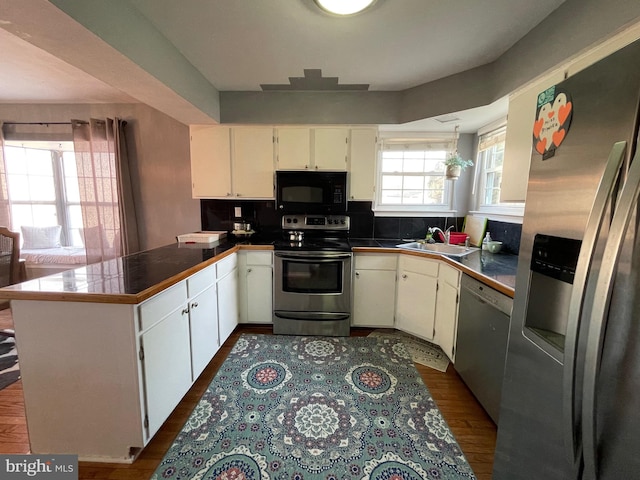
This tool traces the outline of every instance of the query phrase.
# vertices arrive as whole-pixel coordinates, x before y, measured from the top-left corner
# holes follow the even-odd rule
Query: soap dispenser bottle
[[[491,237],[489,232],[486,232],[486,234],[483,240],[482,245],[482,250],[487,250],[488,246],[488,243],[492,241]]]

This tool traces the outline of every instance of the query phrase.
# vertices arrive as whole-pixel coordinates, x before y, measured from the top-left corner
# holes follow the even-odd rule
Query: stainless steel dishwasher
[[[495,290],[465,274],[461,280],[461,287],[455,362],[455,369],[493,420],[497,425],[500,404],[501,392],[513,299]]]

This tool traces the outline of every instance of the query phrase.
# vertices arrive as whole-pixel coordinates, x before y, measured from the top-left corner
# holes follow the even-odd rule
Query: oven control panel
[[[350,226],[350,220],[348,215],[310,215],[298,214],[296,215],[283,215],[281,223],[283,229],[302,230],[335,230],[348,231]]]

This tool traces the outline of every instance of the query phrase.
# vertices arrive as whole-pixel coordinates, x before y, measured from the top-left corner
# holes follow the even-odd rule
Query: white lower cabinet
[[[452,362],[455,362],[455,346],[456,342],[460,279],[460,273],[457,269],[445,264],[441,264],[439,268],[438,284],[436,304],[435,331],[435,335],[434,342],[439,345]]]
[[[190,387],[192,383],[190,340],[189,325],[186,305],[182,304],[141,335],[141,359],[143,363],[144,377],[144,386],[146,405],[146,420],[149,437],[153,436],[168,417]]]
[[[219,348],[218,316],[217,305],[217,294],[215,285],[211,285],[203,291],[191,299],[189,303],[190,330],[191,336],[191,353],[192,381],[196,380],[211,360]]]
[[[272,324],[273,286],[273,256],[271,251],[246,251],[238,253],[239,309],[240,323]]]
[[[235,253],[217,263],[218,318],[218,326],[220,346],[224,343],[237,326],[239,321],[238,279],[238,255]]]
[[[352,316],[352,325],[362,327],[383,327],[392,328],[394,324],[396,281],[397,254],[356,253],[354,257],[355,274],[353,284],[354,288]]]
[[[400,255],[398,262],[398,273],[395,326],[398,329],[427,340],[433,340],[434,336],[436,298],[437,294],[438,273],[439,261],[404,255]]]

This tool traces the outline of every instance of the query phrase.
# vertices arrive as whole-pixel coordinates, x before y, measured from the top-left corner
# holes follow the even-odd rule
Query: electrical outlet
[[[234,207],[234,214],[236,218],[241,218],[242,216],[241,207],[237,206],[238,207]]]

